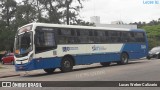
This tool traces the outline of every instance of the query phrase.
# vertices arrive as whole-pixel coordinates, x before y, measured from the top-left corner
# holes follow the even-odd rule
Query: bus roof
[[[30,23],[28,24],[23,26],[20,28],[30,25],[34,25],[35,27],[39,26],[46,27],[55,27],[66,28],[70,28],[83,29],[88,29],[101,30],[112,30],[125,31],[133,31],[140,32],[144,32],[144,30],[140,29],[133,29],[119,28],[105,27],[100,27],[90,26],[86,26],[74,25],[70,25],[58,24],[44,23]]]

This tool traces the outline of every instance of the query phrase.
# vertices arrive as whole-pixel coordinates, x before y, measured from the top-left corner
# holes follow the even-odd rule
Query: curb
[[[11,77],[20,76],[20,74],[12,74],[8,75],[4,75],[0,76],[0,78],[4,78]]]

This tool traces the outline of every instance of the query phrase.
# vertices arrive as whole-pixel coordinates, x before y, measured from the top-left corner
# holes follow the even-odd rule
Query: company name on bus
[[[98,46],[94,45],[93,47],[92,45],[92,50],[95,51],[100,51],[105,50],[107,49],[103,46]]]
[[[63,52],[66,52],[72,50],[78,50],[78,47],[62,47]]]

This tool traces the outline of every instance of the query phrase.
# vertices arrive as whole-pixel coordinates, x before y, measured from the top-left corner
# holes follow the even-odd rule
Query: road
[[[107,67],[103,67],[99,64],[85,65],[82,66],[82,65],[74,67],[74,71],[66,73],[62,73],[57,69],[55,73],[53,74],[48,75],[43,71],[41,70],[28,72],[28,75],[24,76],[20,76],[5,78],[1,78],[0,81],[160,81],[160,60],[156,59],[151,59],[153,60],[141,60],[128,62],[130,63],[126,65],[120,65],[112,64],[111,66]],[[152,88],[146,87],[139,90],[151,90],[149,89],[155,90],[159,90],[160,88],[155,88],[157,87]],[[68,90],[73,89],[73,90],[75,89],[80,90],[85,88],[79,88],[81,89],[75,88],[71,88]],[[129,90],[126,88],[122,88],[120,89]],[[119,88],[115,88],[116,90],[120,90]],[[103,89],[105,90],[105,88],[100,88]],[[53,90],[51,89],[46,89],[49,90]],[[133,90],[136,88],[132,88]],[[7,90],[9,89],[5,89],[3,90]],[[44,90],[46,90],[45,87]],[[59,88],[55,89],[57,90]],[[91,87],[90,89],[92,90]],[[94,87],[93,89],[95,89]]]

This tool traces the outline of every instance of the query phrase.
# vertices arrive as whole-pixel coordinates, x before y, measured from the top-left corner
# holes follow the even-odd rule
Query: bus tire
[[[120,57],[120,61],[116,63],[119,65],[123,65],[128,63],[128,61],[129,57],[127,53],[122,53]]]
[[[111,62],[101,62],[100,64],[105,67],[108,66],[110,66]]]
[[[73,67],[73,62],[72,58],[71,58],[67,56],[65,57],[63,57],[61,62],[61,66],[60,70],[63,72],[68,72],[72,71]]]
[[[46,73],[51,74],[55,71],[55,68],[47,68],[49,69],[44,69],[44,70]]]

